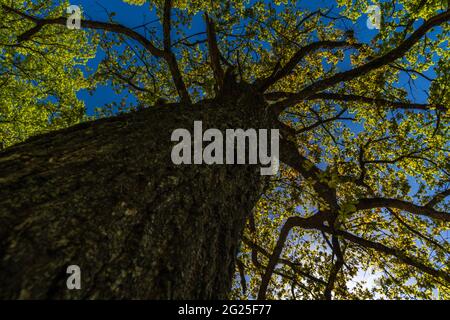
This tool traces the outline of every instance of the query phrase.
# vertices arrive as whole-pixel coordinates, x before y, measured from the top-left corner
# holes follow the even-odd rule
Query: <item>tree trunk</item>
[[[271,117],[260,110],[266,110],[263,98],[243,89],[244,93],[190,106],[171,104],[87,123],[33,138],[0,153],[0,299],[199,299],[226,298],[231,286],[235,259],[246,218],[263,190],[267,179],[260,175],[259,165],[174,165],[170,158],[172,147],[177,143],[170,140],[172,131],[177,128],[185,128],[192,132],[194,119],[203,121],[203,128],[217,128],[223,130],[227,128],[271,128]],[[68,265],[78,265],[81,269],[81,290],[67,290]]]

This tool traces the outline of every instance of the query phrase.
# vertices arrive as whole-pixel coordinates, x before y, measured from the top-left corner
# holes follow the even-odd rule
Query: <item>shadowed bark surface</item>
[[[249,93],[235,94],[233,99],[223,98],[219,101],[211,101],[189,106],[170,104],[116,117],[78,125],[74,127],[33,138],[0,154],[0,299],[77,298],[197,299],[226,298],[230,288],[236,254],[245,220],[263,190],[266,179],[260,175],[259,165],[173,165],[170,156],[172,147],[177,143],[169,141],[172,131],[177,128],[186,128],[193,134],[193,120],[203,120],[203,130],[210,128],[270,128],[268,117],[263,113],[254,111],[264,103],[261,97]],[[81,267],[82,290],[68,290],[66,286],[66,267],[72,263]]]

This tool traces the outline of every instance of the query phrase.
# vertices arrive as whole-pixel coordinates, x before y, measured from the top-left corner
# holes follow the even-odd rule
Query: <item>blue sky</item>
[[[108,17],[105,10],[116,13],[114,20],[128,27],[133,28],[153,20],[157,18],[154,12],[150,12],[148,5],[140,6],[135,6],[124,3],[122,0],[72,0],[71,5],[78,5],[82,8],[84,17],[95,20],[102,21],[107,21]],[[108,86],[102,86],[98,88],[93,96],[89,95],[85,90],[77,94],[80,99],[84,100],[86,105],[88,114],[92,114],[94,109],[112,101],[120,101],[122,96],[118,95]],[[361,41],[369,41],[378,31],[367,29],[365,20],[361,19],[357,24],[353,24],[349,21],[342,21],[342,28],[350,28],[354,29],[356,34]],[[336,8],[337,6],[334,0],[319,0],[317,1],[302,1],[301,6],[312,11],[319,8],[328,8],[332,6]],[[204,25],[202,19],[195,19],[191,31],[192,34],[204,30]],[[95,69],[97,65],[103,57],[101,50],[99,50],[96,57],[89,62],[89,66]],[[346,69],[345,63],[342,67]],[[335,8],[335,13],[339,11]],[[133,98],[128,101],[133,102]],[[137,31],[143,31],[138,28]]]
[[[157,18],[154,12],[150,12],[148,4],[143,6],[135,6],[127,4],[120,0],[72,0],[70,4],[78,5],[82,8],[84,17],[95,20],[102,21],[108,21],[107,11],[116,13],[114,20],[128,27],[134,28]],[[84,91],[79,92],[78,97],[85,101],[88,115],[92,115],[94,108],[99,107],[114,101],[119,102],[122,96],[115,93],[109,85],[98,87],[93,96]],[[355,23],[347,20],[340,20],[342,29],[353,29],[358,40],[364,42],[368,42],[379,32],[375,29],[369,29],[366,24],[366,16],[364,16]],[[315,1],[299,1],[301,7],[311,10],[315,10],[319,8],[334,8],[333,14],[337,14],[339,11],[335,0],[317,0]],[[413,87],[409,97],[419,102],[425,102],[426,97],[422,89],[427,88],[428,84],[425,80],[419,78],[416,81],[417,88]],[[204,31],[204,25],[202,19],[200,18],[194,20],[193,26],[190,32],[193,34],[200,31]],[[101,50],[99,50],[96,57],[89,62],[89,66],[95,69],[96,66],[103,57]],[[408,76],[404,75],[398,85],[403,87],[407,87]],[[343,69],[347,69],[350,67],[348,60],[339,66]],[[134,99],[130,98],[128,101],[133,104]],[[426,75],[433,76],[433,72],[431,71]],[[142,32],[142,29],[137,28],[136,30]],[[154,24],[159,27],[158,23]]]

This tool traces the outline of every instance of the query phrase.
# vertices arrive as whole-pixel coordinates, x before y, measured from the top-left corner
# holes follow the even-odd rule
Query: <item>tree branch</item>
[[[89,29],[97,29],[116,33],[124,35],[137,41],[151,53],[154,57],[163,57],[164,52],[153,45],[153,43],[140,34],[120,24],[115,24],[83,19],[81,22],[81,27]],[[17,38],[22,41],[30,39],[33,35],[40,31],[41,28],[46,25],[59,25],[66,26],[67,22],[67,18],[63,17],[49,19],[34,17],[15,9],[2,4],[2,8],[6,11],[14,13],[22,17],[35,23],[37,25]]]
[[[447,249],[446,249],[439,243],[431,238],[426,236],[420,232],[415,229],[403,220],[400,215],[399,215],[393,210],[389,208],[386,209],[390,212],[390,213],[398,222],[412,233],[426,241],[430,242],[432,244],[447,253],[450,253]]]
[[[167,52],[171,52],[171,18],[172,0],[165,0],[164,2],[163,15],[163,39],[164,51]]]
[[[247,288],[245,274],[245,267],[243,263],[240,259],[237,259],[236,262],[240,277],[242,290],[243,294],[245,295],[247,291]]]
[[[135,31],[120,24],[102,22],[82,19],[81,24],[82,28],[102,30],[119,34],[124,35],[139,42],[149,53],[158,58],[163,58],[168,64],[174,83],[182,102],[190,104],[191,101],[180,72],[175,55],[167,48],[167,44],[170,44],[170,20],[171,0],[166,0],[165,2],[163,28],[164,30],[164,50],[159,49],[150,41],[145,37]],[[48,19],[35,17],[8,6],[2,5],[3,9],[21,16],[22,17],[35,23],[37,25],[18,37],[18,42],[28,40],[42,29],[43,26],[48,25],[59,25],[66,26],[67,18],[63,17]]]
[[[277,242],[272,254],[270,257],[269,262],[263,275],[261,281],[261,283],[258,294],[258,299],[262,300],[266,299],[266,292],[272,275],[275,267],[278,262],[282,252],[286,240],[291,229],[295,227],[301,227],[307,229],[312,229],[320,226],[327,215],[322,212],[320,212],[308,218],[294,217],[288,218],[282,228]]]
[[[191,100],[182,77],[176,58],[174,54],[171,50],[171,18],[172,0],[164,0],[163,17],[163,33],[164,55],[166,61],[167,61],[175,86],[180,97],[182,102],[187,104],[191,104]]]
[[[314,100],[318,99],[325,100],[330,100],[348,102],[359,102],[376,104],[376,105],[389,107],[397,109],[408,109],[425,110],[429,110],[433,108],[444,112],[449,108],[442,105],[424,104],[405,102],[390,101],[385,99],[366,97],[357,95],[345,94],[331,93],[323,92],[310,96],[304,100]]]
[[[322,49],[329,49],[351,47],[357,48],[361,47],[361,44],[353,44],[346,41],[317,41],[309,44],[299,49],[283,67],[275,72],[270,76],[264,79],[260,79],[255,82],[257,85],[259,91],[263,92],[279,80],[285,77],[291,73],[296,66],[304,57],[313,52]]]
[[[286,259],[279,259],[279,262],[290,267],[293,271],[306,278],[312,281],[322,285],[326,285],[327,283],[323,280],[312,275],[302,270],[300,270],[298,265],[291,261]],[[246,237],[244,236],[242,241],[252,249],[252,255],[253,257],[253,252],[259,252],[263,254],[265,256],[269,258],[271,257],[270,253],[266,250]],[[259,262],[256,264],[260,264]]]
[[[244,237],[244,242],[252,248],[251,255],[251,259],[254,266],[258,269],[264,269],[264,266],[258,261],[257,256],[257,252],[259,251],[265,255],[266,257],[270,257],[270,254],[261,247],[247,239],[249,241],[247,244]],[[312,290],[305,287],[298,283],[294,276],[291,276],[283,272],[274,269],[273,273],[278,275],[286,279],[293,281],[297,285],[301,287],[305,290],[310,292],[314,297],[315,295]],[[293,270],[293,271],[308,278],[314,282],[324,285],[327,283],[324,281],[301,271],[296,268],[295,271],[292,267],[293,263],[290,262],[292,265],[289,265]],[[279,261],[287,265],[288,260],[282,259]]]
[[[327,301],[332,299],[332,292],[335,286],[336,279],[339,272],[342,268],[344,264],[344,259],[343,255],[338,238],[334,235],[332,235],[332,250],[336,257],[336,261],[335,262],[332,266],[326,287],[324,293],[324,297]]]
[[[436,210],[428,206],[419,206],[412,203],[401,200],[396,199],[382,198],[363,198],[358,200],[356,207],[357,210],[361,210],[386,207],[384,208],[394,208],[406,211],[415,214],[425,216],[430,218],[447,222],[450,222],[450,213],[436,211]]]
[[[281,130],[283,136],[280,140],[280,161],[294,169],[306,179],[310,179],[314,182],[313,187],[319,196],[327,202],[330,207],[331,211],[337,211],[338,208],[335,190],[331,188],[325,183],[320,181],[320,177],[325,173],[305,157],[301,155],[295,142],[291,140],[296,138],[292,134],[292,128],[280,122]]]
[[[210,19],[207,13],[205,13],[205,18],[207,34],[208,46],[209,53],[211,66],[213,71],[216,82],[216,94],[218,94],[223,85],[224,76],[224,72],[220,62],[221,58],[220,57],[221,55],[218,47],[215,26],[214,22]]]
[[[434,268],[427,266],[413,258],[406,255],[400,250],[391,248],[379,243],[364,239],[352,234],[345,231],[337,230],[332,231],[332,228],[323,225],[320,229],[330,234],[334,234],[359,245],[366,248],[370,248],[382,253],[396,257],[399,260],[424,272],[437,278],[441,278],[450,284],[450,274],[444,271],[434,269]]]
[[[315,94],[339,83],[355,79],[364,75],[372,71],[389,64],[402,57],[408,51],[432,28],[450,20],[450,9],[431,18],[425,22],[414,32],[398,46],[380,57],[374,59],[367,63],[344,72],[338,73],[332,76],[318,81],[307,86],[284,101],[274,104],[274,110],[276,114],[280,113],[287,107],[297,103]]]
[[[341,117],[347,110],[348,109],[344,108],[335,116],[329,118],[323,119],[317,113],[316,116],[318,117],[318,121],[310,125],[300,129],[296,131],[296,134],[300,134],[311,130],[325,124],[329,122],[332,122],[336,120],[355,120],[352,118],[341,118]]]
[[[450,189],[447,189],[435,195],[426,205],[426,207],[430,207],[431,208],[433,207],[442,201],[447,197],[450,196]]]

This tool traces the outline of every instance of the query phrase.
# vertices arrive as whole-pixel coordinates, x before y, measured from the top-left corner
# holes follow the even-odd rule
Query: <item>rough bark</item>
[[[263,190],[266,180],[260,173],[258,165],[173,165],[170,156],[174,142],[169,141],[172,131],[177,128],[186,128],[192,132],[194,120],[203,120],[203,128],[271,128],[271,117],[261,110],[267,110],[263,99],[246,88],[218,101],[211,101],[189,106],[171,104],[80,125],[34,138],[0,153],[0,298],[5,299],[123,299],[199,299],[226,298],[231,286],[235,259],[245,220]],[[66,267],[72,264],[81,266],[82,290],[68,290],[66,286]]]

